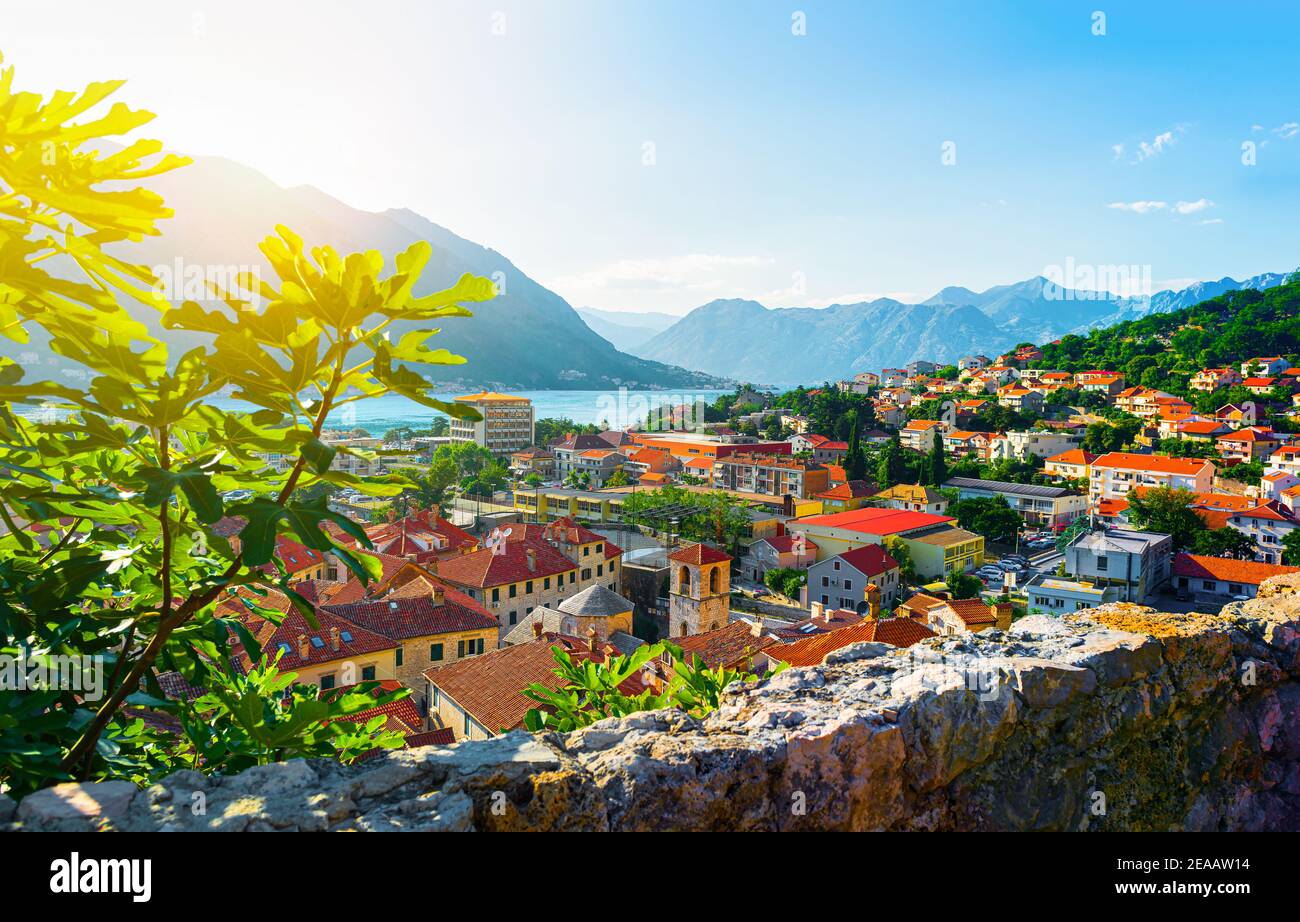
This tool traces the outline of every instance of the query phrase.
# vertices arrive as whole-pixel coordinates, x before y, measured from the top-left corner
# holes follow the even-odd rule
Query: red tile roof
[[[326,605],[323,610],[331,612],[370,630],[394,639],[404,639],[448,633],[494,628],[498,627],[498,621],[481,605],[462,593],[450,588],[445,588],[441,605],[428,595],[370,600],[340,605]]]
[[[398,648],[398,643],[378,633],[368,630],[324,609],[317,609],[316,614],[320,629],[313,629],[282,592],[268,589],[264,597],[244,588],[219,602],[218,609],[223,616],[237,618],[247,627],[261,645],[265,654],[272,658],[283,645],[284,651],[278,665],[282,672],[351,658]],[[264,608],[271,608],[285,613],[282,621],[276,625],[250,609],[244,599]],[[251,658],[241,643],[235,643],[233,653],[236,661],[246,668],[251,664]],[[299,636],[307,637],[307,657],[300,656]],[[332,647],[332,629],[339,630],[339,650]]]
[[[798,519],[797,524],[837,528],[881,536],[892,535],[919,528],[957,521],[952,517],[922,512],[884,508],[868,507],[862,509]]]
[[[438,577],[457,584],[477,588],[496,586],[553,576],[575,569],[577,564],[546,542],[530,538],[510,540],[494,549],[484,549],[442,561],[438,567]],[[529,551],[533,554],[534,567],[529,568]]]
[[[695,565],[701,565],[732,560],[729,555],[722,551],[705,544],[694,544],[679,550],[669,555],[669,559],[677,562]]]
[[[1179,553],[1173,558],[1172,575],[1179,577],[1213,580],[1257,586],[1271,576],[1300,572],[1300,567],[1278,565],[1233,559]]]
[[[899,567],[899,563],[879,545],[869,544],[840,554],[839,558],[868,577],[878,576]]]

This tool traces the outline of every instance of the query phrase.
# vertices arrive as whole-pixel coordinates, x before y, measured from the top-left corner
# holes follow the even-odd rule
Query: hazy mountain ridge
[[[657,312],[632,312],[610,311],[587,307],[578,307],[576,312],[593,331],[622,351],[631,352],[679,320],[680,316]]]
[[[1231,290],[1272,287],[1284,279],[1287,273],[1264,273],[1239,282],[1227,277],[1145,297],[1124,297],[1065,288],[1041,277],[976,292],[959,286],[947,287],[926,301],[911,305],[888,299],[823,308],[768,308],[758,302],[733,299],[712,301],[693,310],[671,327],[632,351],[647,358],[663,360],[670,355],[675,363],[740,380],[780,384],[807,383],[848,377],[857,372],[905,365],[916,358],[949,363],[967,354],[984,353],[993,357],[1020,342],[1048,342],[1066,334],[1114,324],[1150,314],[1181,309]]]
[[[284,188],[247,166],[226,159],[199,157],[189,166],[150,181],[176,215],[160,225],[161,235],[117,250],[135,262],[157,267],[237,267],[259,272],[264,279],[274,279],[257,246],[281,223],[300,235],[309,247],[328,244],[341,253],[375,248],[385,255],[391,272],[393,256],[418,240],[428,240],[434,249],[415,294],[420,295],[451,286],[466,271],[494,279],[502,290],[495,299],[472,305],[474,318],[447,318],[430,346],[447,349],[468,359],[464,365],[418,367],[426,377],[452,386],[533,389],[605,389],[620,386],[657,388],[703,386],[714,383],[705,375],[623,353],[591,330],[565,300],[532,279],[502,254],[465,239],[406,208],[377,213],[358,210],[311,186]],[[207,337],[161,330],[156,312],[137,304],[127,308],[176,351],[196,345]],[[29,352],[50,361],[41,340],[7,353]],[[419,324],[395,323],[394,337]]]

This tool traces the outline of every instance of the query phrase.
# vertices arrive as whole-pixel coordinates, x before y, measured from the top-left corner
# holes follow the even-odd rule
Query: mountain
[[[1142,297],[1128,297],[1065,288],[1041,276],[976,292],[964,287],[949,287],[917,305],[886,299],[822,308],[768,308],[754,300],[716,300],[695,309],[672,326],[631,351],[646,358],[672,361],[716,375],[768,384],[812,383],[848,377],[857,372],[905,365],[916,358],[948,363],[973,352],[995,355],[1020,342],[1047,342],[1068,334],[1183,308],[1231,290],[1271,288],[1284,280],[1286,273],[1265,273],[1243,281],[1227,278]]]
[[[940,355],[952,359],[969,352],[995,349],[1006,333],[977,308],[964,305],[908,305],[884,297],[875,301],[827,307],[770,309],[750,300],[717,300],[696,309],[637,351],[646,356],[673,354],[681,364],[713,373],[719,368],[728,368],[727,377],[767,384],[814,382],[846,376],[854,371],[896,365],[916,358]]]
[[[593,331],[622,351],[629,352],[642,345],[656,334],[666,329],[678,320],[679,316],[657,312],[627,312],[609,311],[586,307],[576,309],[579,315]]]
[[[196,158],[192,165],[152,179],[149,183],[175,212],[175,217],[161,223],[161,234],[119,251],[135,262],[155,266],[214,269],[237,266],[274,280],[256,245],[282,224],[297,232],[309,246],[328,243],[341,253],[375,248],[389,258],[418,240],[428,240],[434,251],[415,293],[420,295],[451,286],[465,271],[494,279],[502,291],[495,299],[472,305],[473,318],[449,318],[430,345],[466,356],[466,365],[418,367],[422,374],[451,388],[536,389],[606,389],[620,386],[653,388],[708,386],[719,383],[696,372],[628,355],[594,333],[563,298],[534,281],[501,253],[470,241],[408,209],[394,209],[378,213],[357,210],[313,187],[283,188],[249,167],[221,158]],[[129,308],[163,340],[183,349],[202,337],[161,331],[151,308]],[[395,324],[394,338],[418,324]],[[39,342],[9,352],[36,351]]]

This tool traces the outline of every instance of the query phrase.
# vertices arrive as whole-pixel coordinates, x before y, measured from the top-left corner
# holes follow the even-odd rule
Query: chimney
[[[868,610],[867,615],[868,619],[875,620],[879,618],[881,611],[881,595],[879,587],[873,583],[868,583],[866,590],[866,598]]]
[[[540,617],[532,623],[532,628],[535,638],[540,639],[543,632],[543,622],[541,617]]]
[[[299,655],[301,659],[306,660],[309,656],[309,645],[307,635],[303,634],[298,634],[298,643]]]
[[[590,648],[593,652],[597,651],[597,633],[594,625],[588,627],[587,631],[585,632],[587,641]]]
[[[334,651],[338,651],[340,648],[340,632],[337,626],[330,628],[330,638],[331,646]]]
[[[818,618],[822,617],[824,612],[822,604],[819,602],[813,601],[809,603],[810,617],[814,618]]]
[[[536,553],[534,549],[528,548],[526,552],[527,558],[527,564],[529,571],[536,571]]]
[[[751,626],[750,633],[756,638],[761,637],[764,629],[763,621],[761,615],[755,617],[755,619]]]

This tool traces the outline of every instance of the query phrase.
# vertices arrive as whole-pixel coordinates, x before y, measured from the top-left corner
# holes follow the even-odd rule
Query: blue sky
[[[1025,278],[1063,264],[1147,266],[1155,288],[1206,278],[1290,269],[1300,264],[1300,66],[1293,51],[1300,6],[1294,3],[926,2],[505,2],[314,2],[308,15],[299,4],[144,2],[110,10],[102,2],[72,3],[56,18],[37,3],[5,11],[0,44],[22,87],[46,90],[113,76],[129,79],[124,97],[160,114],[151,133],[186,153],[228,155],[287,185],[312,184],[360,208],[406,206],[505,255],[578,306],[682,313],[716,297],[752,297],[771,305],[816,305],[888,295],[917,301],[948,284],[978,289]],[[792,34],[796,12],[806,14],[806,35]],[[1094,11],[1105,13],[1105,35],[1094,35]],[[942,162],[945,142],[955,144],[955,164]],[[1245,142],[1254,144],[1254,165],[1242,163]]]

